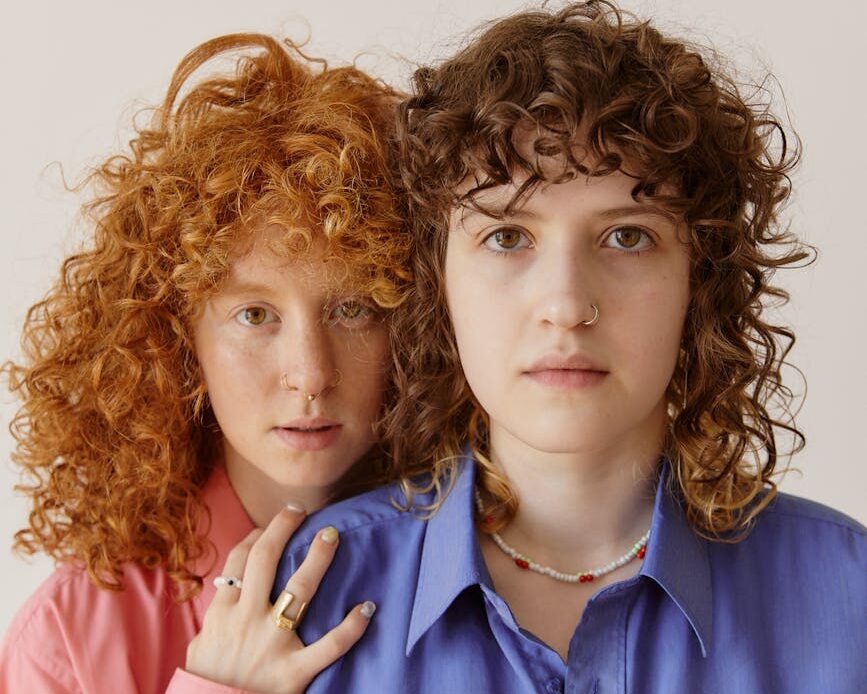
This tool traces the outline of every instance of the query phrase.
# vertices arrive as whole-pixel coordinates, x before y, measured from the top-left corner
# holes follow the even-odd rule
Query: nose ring
[[[597,304],[591,304],[591,308],[593,309],[594,313],[593,317],[589,320],[585,320],[580,322],[579,324],[585,326],[591,326],[595,325],[598,321],[600,313]]]
[[[314,393],[301,392],[310,403],[311,402],[328,390],[335,388],[342,382],[342,372],[335,368],[335,379],[333,383],[326,386],[318,392]],[[280,384],[282,389],[289,391],[301,391],[298,387],[290,384],[288,378],[288,374],[284,372],[280,378]]]

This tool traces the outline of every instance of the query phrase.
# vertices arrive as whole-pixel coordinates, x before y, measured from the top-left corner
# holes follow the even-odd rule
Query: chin
[[[588,453],[602,449],[611,445],[611,437],[600,436],[600,428],[586,425],[576,427],[573,419],[572,426],[554,426],[548,425],[530,430],[514,430],[513,435],[526,445],[538,451],[553,454],[569,454]]]
[[[268,477],[276,484],[283,487],[291,487],[312,489],[316,487],[329,488],[336,484],[347,471],[342,467],[338,468],[329,464],[325,461],[297,460],[288,461],[276,468],[273,463],[268,466]]]

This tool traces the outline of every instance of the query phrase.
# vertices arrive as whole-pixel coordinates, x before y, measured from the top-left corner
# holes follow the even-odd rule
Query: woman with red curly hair
[[[809,253],[777,220],[797,154],[774,115],[746,98],[709,56],[602,1],[516,14],[491,24],[466,48],[440,65],[415,72],[415,94],[402,104],[398,134],[403,182],[409,197],[415,286],[395,321],[398,399],[386,429],[403,483],[327,508],[316,520],[338,527],[345,542],[302,627],[302,638],[315,639],[362,595],[378,602],[377,624],[340,663],[313,680],[309,692],[678,692],[861,692],[866,684],[867,535],[863,526],[830,509],[774,490],[785,437],[799,449],[804,439],[790,417],[791,395],[780,374],[795,335],[770,321],[764,309],[787,296],[770,282],[775,269],[802,263]],[[302,531],[291,541],[278,572],[277,587],[296,568],[313,536]],[[393,508],[395,498],[416,513]]]
[[[45,552],[62,565],[20,611],[7,633],[0,661],[0,689],[7,691],[162,692],[200,690],[302,691],[308,681],[361,637],[376,607],[370,601],[354,607],[322,638],[304,645],[294,631],[338,545],[335,528],[319,528],[309,555],[272,608],[268,596],[280,550],[308,513],[354,490],[372,487],[385,470],[386,451],[378,445],[376,424],[387,396],[387,315],[405,296],[408,239],[397,232],[404,224],[385,149],[394,121],[395,93],[356,69],[315,67],[294,48],[263,35],[238,33],[203,43],[183,59],[151,124],[139,130],[128,153],[109,159],[90,176],[99,196],[88,206],[95,225],[89,245],[65,261],[57,284],[28,314],[23,334],[24,362],[5,366],[11,389],[24,401],[12,426],[32,508],[28,527],[16,534],[16,546],[26,553]],[[215,72],[216,61],[234,57],[234,73]]]

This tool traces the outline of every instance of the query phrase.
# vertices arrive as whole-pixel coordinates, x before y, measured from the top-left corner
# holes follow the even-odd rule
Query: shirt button
[[[563,685],[562,681],[558,678],[552,678],[546,683],[545,690],[548,694],[562,694],[563,690]]]

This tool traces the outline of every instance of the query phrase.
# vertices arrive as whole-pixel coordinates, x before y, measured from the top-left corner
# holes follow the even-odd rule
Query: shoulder
[[[426,539],[430,525],[418,509],[429,501],[428,495],[414,497],[412,509],[406,509],[406,499],[399,485],[391,485],[337,503],[311,516],[292,538],[279,562],[271,596],[274,600],[306,556],[310,544],[321,529],[331,525],[339,531],[339,544],[334,558],[309,605],[299,634],[306,644],[320,638],[330,629],[340,622],[352,607],[365,601],[371,601],[377,605],[377,620],[366,637],[368,643],[381,643],[383,625],[387,624],[390,638],[398,638],[396,642],[389,641],[389,647],[404,647]]]
[[[0,653],[0,684],[11,692],[22,686],[44,686],[47,691],[60,687],[69,691],[81,691],[82,683],[76,673],[76,643],[79,637],[75,633],[78,623],[88,624],[88,617],[98,599],[97,588],[88,578],[85,571],[70,565],[56,569],[26,601],[13,619],[7,630]]]
[[[150,570],[135,566],[129,566],[124,569],[124,588],[120,590],[103,589],[93,583],[85,570],[77,566],[69,565],[57,568],[29,598],[13,621],[10,631],[17,628],[23,632],[46,620],[68,621],[86,617],[91,626],[104,616],[100,611],[107,608],[112,610],[123,609],[143,611],[152,611],[155,604],[172,598],[172,586],[167,574],[161,570]]]
[[[421,510],[432,501],[433,494],[414,495],[410,506],[401,485],[395,483],[342,501],[327,507],[310,516],[295,534],[287,547],[288,553],[307,549],[318,531],[327,526],[334,526],[342,539],[350,539],[357,543],[406,532],[406,527],[416,527],[417,532],[422,532],[424,524],[420,521],[426,517]]]
[[[857,521],[821,504],[780,492],[755,519],[749,533],[738,542],[707,542],[711,579],[713,644],[732,664],[732,671],[745,673],[742,663],[788,662],[787,676],[799,679],[797,687],[780,689],[803,691],[843,691],[827,683],[859,676],[852,663],[861,662],[867,645],[867,633],[863,606],[867,603],[867,582],[864,578],[867,561],[867,532]],[[765,678],[769,673],[755,665]]]
[[[738,588],[741,595],[752,594],[769,600],[774,593],[803,595],[806,602],[816,603],[815,594],[829,595],[829,589],[833,588],[834,599],[843,604],[854,600],[867,599],[867,582],[862,580],[867,563],[867,529],[855,520],[840,512],[819,503],[784,493],[778,493],[770,503],[756,518],[746,537],[735,543],[712,542],[708,545],[714,576],[720,587],[727,584]]]
[[[273,600],[306,556],[309,546],[319,531],[328,526],[336,527],[340,538],[337,553],[317,593],[330,595],[329,602],[341,610],[368,599],[378,601],[380,587],[403,585],[408,592],[415,581],[428,524],[418,509],[430,501],[429,495],[414,495],[412,508],[407,508],[406,497],[397,483],[340,502],[311,515],[294,535],[286,547],[279,563],[271,596]],[[316,600],[305,618],[305,624],[315,621],[316,615],[322,608],[322,600]],[[337,616],[328,613],[323,624],[334,624]]]
[[[755,530],[760,532],[774,535],[777,539],[804,543],[805,539],[811,542],[821,541],[851,545],[867,552],[867,528],[854,519],[839,511],[817,502],[785,493],[780,491],[757,518]]]
[[[26,644],[32,641],[40,642],[46,635],[54,632],[61,623],[74,620],[80,607],[87,613],[91,611],[95,602],[99,601],[98,588],[92,583],[84,570],[74,566],[61,566],[50,575],[25,602],[12,621],[6,635],[7,641],[15,641]]]
[[[120,690],[133,679],[137,688],[148,681],[164,677],[166,668],[174,669],[176,660],[183,657],[188,640],[196,633],[191,604],[176,602],[171,580],[164,571],[131,566],[124,570],[124,590],[108,590],[96,586],[82,568],[64,565],[48,577],[25,603],[14,618],[5,636],[0,659],[3,684],[16,677],[41,679],[49,675],[52,682],[64,683],[71,691],[97,689],[115,679]]]

